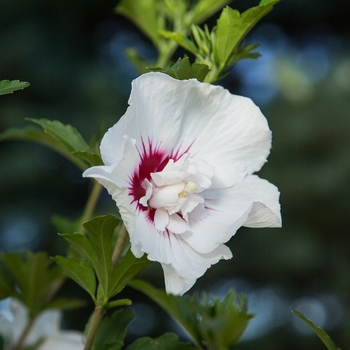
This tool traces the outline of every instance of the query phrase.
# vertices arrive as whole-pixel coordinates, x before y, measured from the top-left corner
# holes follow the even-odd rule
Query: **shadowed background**
[[[251,312],[257,313],[241,342],[237,345],[237,349],[326,349],[319,339],[289,311],[296,308],[327,331],[341,349],[350,345],[350,312],[349,308],[350,274],[349,230],[350,186],[350,62],[349,49],[350,27],[348,19],[350,3],[342,1],[284,0],[249,34],[247,42],[260,43],[262,58],[240,62],[221,83],[233,93],[249,96],[259,105],[266,116],[273,132],[273,146],[268,162],[258,174],[278,186],[281,192],[283,229],[240,229],[229,243],[235,258],[213,266],[192,290],[205,290],[218,296],[223,295],[231,288],[247,295]],[[0,132],[15,126],[27,125],[23,118],[46,118],[72,124],[87,138],[103,134],[126,110],[131,81],[138,76],[122,53],[128,46],[135,46],[143,56],[151,58],[155,53],[151,45],[135,27],[123,18],[112,13],[117,1],[106,0],[102,1],[84,0],[49,2],[42,0],[2,0],[0,6],[0,79],[18,79],[31,82],[30,88],[0,98]],[[79,170],[60,156],[38,144],[14,141],[0,143],[0,247],[0,251],[44,250],[53,255],[64,253],[64,248],[51,221],[53,213],[75,219],[81,214],[90,189],[90,181],[82,178]],[[133,308],[138,318],[132,323],[130,338],[147,335],[157,336],[166,331],[179,331],[176,325],[148,300],[128,289],[125,293],[133,293],[135,301]],[[80,309],[77,316],[72,312],[65,314],[64,327],[82,329],[92,306]],[[104,191],[95,214],[106,214],[116,212],[115,204]],[[161,288],[163,279],[160,267],[155,264],[141,274]],[[63,293],[89,299],[72,281],[63,288]],[[238,0],[230,6],[242,10],[257,5],[258,1]],[[215,24],[215,15],[209,26]]]

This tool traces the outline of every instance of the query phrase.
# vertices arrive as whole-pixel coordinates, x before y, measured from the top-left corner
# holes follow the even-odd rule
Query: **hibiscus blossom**
[[[132,89],[126,114],[104,136],[100,148],[104,166],[91,167],[84,172],[83,177],[93,177],[105,187],[116,202],[130,236],[131,250],[137,258],[146,253],[149,260],[160,262],[164,271],[166,291],[173,294],[182,294],[192,287],[196,280],[213,264],[233,256],[225,243],[232,237],[240,226],[255,227],[279,227],[281,223],[278,188],[253,174],[260,169],[265,162],[271,148],[271,133],[266,120],[260,110],[250,99],[231,94],[221,87],[199,82],[194,79],[179,81],[161,73],[147,73],[132,81]]]
[[[35,321],[30,331],[25,340],[25,345],[32,345],[39,341],[41,342],[37,349],[38,350],[82,350],[84,346],[83,343],[83,335],[81,332],[70,330],[60,330],[62,314],[59,310],[49,310],[43,312]],[[18,342],[27,325],[29,317],[27,308],[22,303],[15,299],[11,298],[0,303],[9,302],[9,308],[5,314],[2,314],[0,307],[0,336],[3,337],[4,345],[4,350],[8,350],[13,349]]]

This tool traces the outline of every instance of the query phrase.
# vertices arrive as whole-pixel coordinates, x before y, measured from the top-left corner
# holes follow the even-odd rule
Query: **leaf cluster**
[[[122,0],[116,9],[117,13],[122,14],[134,23],[152,42],[156,48],[159,56],[157,61],[147,61],[141,58],[135,48],[129,48],[126,53],[129,59],[141,74],[151,70],[161,70],[170,75],[175,72],[171,68],[171,59],[178,45],[194,55],[196,67],[193,67],[190,77],[194,77],[201,81],[214,82],[224,77],[237,61],[248,58],[257,58],[261,55],[254,51],[260,45],[252,44],[244,45],[244,39],[257,22],[273,9],[273,6],[280,0],[261,0],[258,6],[249,9],[242,13],[227,6],[222,11],[215,27],[210,31],[206,24],[203,29],[197,25],[230,2],[230,1],[201,0],[194,2],[171,0],[158,1],[154,0],[138,0],[132,1]],[[177,65],[178,79],[188,79],[189,67]],[[192,76],[195,71],[199,72],[199,76]]]
[[[46,253],[41,252],[37,253],[27,252],[23,254],[13,253],[2,253],[0,256],[0,299],[11,297],[15,298],[21,301],[28,309],[30,317],[34,318],[42,312],[48,309],[57,309],[55,308],[67,309],[82,306],[83,304],[80,300],[60,298],[52,299],[64,276],[61,268],[52,264]]]
[[[180,33],[186,36],[190,33],[191,26],[194,24],[199,24],[208,18],[233,0],[199,0],[195,2],[189,1],[167,0],[135,0],[131,1],[127,0],[122,0],[116,8],[116,12],[126,17],[138,27],[152,42],[158,53],[158,59],[154,61],[148,61],[140,57],[136,49],[129,49],[126,53],[128,57],[135,67],[140,73],[144,73],[151,67],[159,67],[166,69],[171,66],[170,62],[173,55],[178,46],[177,42],[168,38],[160,33],[167,31]]]
[[[164,309],[166,312],[180,323],[192,337],[197,347],[201,349],[204,342],[209,349],[226,349],[240,338],[247,326],[249,321],[253,316],[247,312],[247,299],[243,296],[237,296],[233,291],[229,292],[223,300],[211,297],[204,293],[200,295],[196,295],[192,298],[186,295],[181,297],[178,296],[168,295],[163,291],[155,288],[146,282],[138,280],[134,280],[128,284],[133,288],[140,291],[149,297]]]
[[[118,267],[114,268],[112,262],[113,249],[115,241],[114,238],[114,232],[120,222],[118,217],[111,215],[97,217],[83,225],[86,230],[86,236],[77,233],[71,234],[60,234],[60,236],[66,240],[78,254],[77,258],[57,256],[53,258],[57,264],[61,266],[66,274],[88,292],[96,305],[102,305],[106,308],[112,307],[118,305],[114,302],[108,303],[110,298],[118,294],[137,273],[150,263],[145,256],[137,260],[129,249]]]
[[[167,38],[175,41],[181,46],[195,56],[195,62],[199,64],[204,64],[208,66],[210,71],[205,80],[212,83],[223,77],[234,65],[237,61],[248,58],[254,59],[259,57],[260,53],[252,52],[260,46],[256,44],[250,44],[244,45],[244,40],[246,36],[259,20],[272,10],[274,5],[280,0],[262,0],[258,6],[249,9],[242,13],[227,6],[222,11],[215,27],[211,30],[205,25],[203,29],[196,25],[191,25],[191,37],[189,38],[185,33],[168,31],[161,31],[160,34]]]

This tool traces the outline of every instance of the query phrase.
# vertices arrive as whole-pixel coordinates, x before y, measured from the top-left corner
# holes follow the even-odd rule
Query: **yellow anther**
[[[178,195],[178,197],[184,197],[189,194],[191,194],[195,192],[197,188],[197,185],[193,182],[189,181],[184,188]]]

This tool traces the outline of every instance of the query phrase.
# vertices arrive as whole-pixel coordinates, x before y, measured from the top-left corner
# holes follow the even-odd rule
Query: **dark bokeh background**
[[[251,311],[257,314],[238,348],[243,350],[254,349],[325,349],[322,343],[289,311],[296,308],[327,330],[340,348],[347,349],[350,344],[350,312],[349,307],[350,275],[350,218],[350,58],[349,53],[350,23],[348,19],[350,3],[339,0],[285,0],[276,7],[249,36],[249,41],[262,44],[260,60],[240,62],[222,84],[233,92],[249,96],[262,108],[273,132],[273,147],[269,160],[259,175],[280,187],[283,219],[283,229],[241,229],[229,243],[235,258],[212,267],[193,289],[206,290],[217,295],[225,294],[230,287],[248,295]],[[74,0],[54,2],[42,0],[1,0],[0,5],[0,79],[20,79],[31,83],[30,88],[0,98],[0,131],[27,124],[23,118],[49,118],[72,124],[87,138],[113,125],[126,109],[131,80],[138,76],[122,54],[129,45],[137,47],[142,54],[151,58],[154,52],[150,44],[132,24],[112,13],[117,1]],[[81,178],[81,172],[66,160],[40,145],[18,141],[7,141],[0,144],[0,249],[5,251],[22,250],[45,250],[52,255],[65,251],[50,220],[54,213],[74,219],[81,214],[90,189],[89,181]],[[130,338],[150,333],[156,336],[166,331],[178,329],[173,322],[163,319],[163,314],[142,296],[135,294],[134,310],[138,316],[132,325]],[[64,327],[82,329],[91,308],[87,307],[76,316],[66,313]],[[114,204],[105,192],[99,202],[97,213],[104,214],[115,212]],[[158,286],[163,284],[159,266],[154,265],[142,274]],[[68,283],[62,292],[87,297],[74,283]],[[258,1],[238,0],[232,5],[241,10],[256,5]]]

